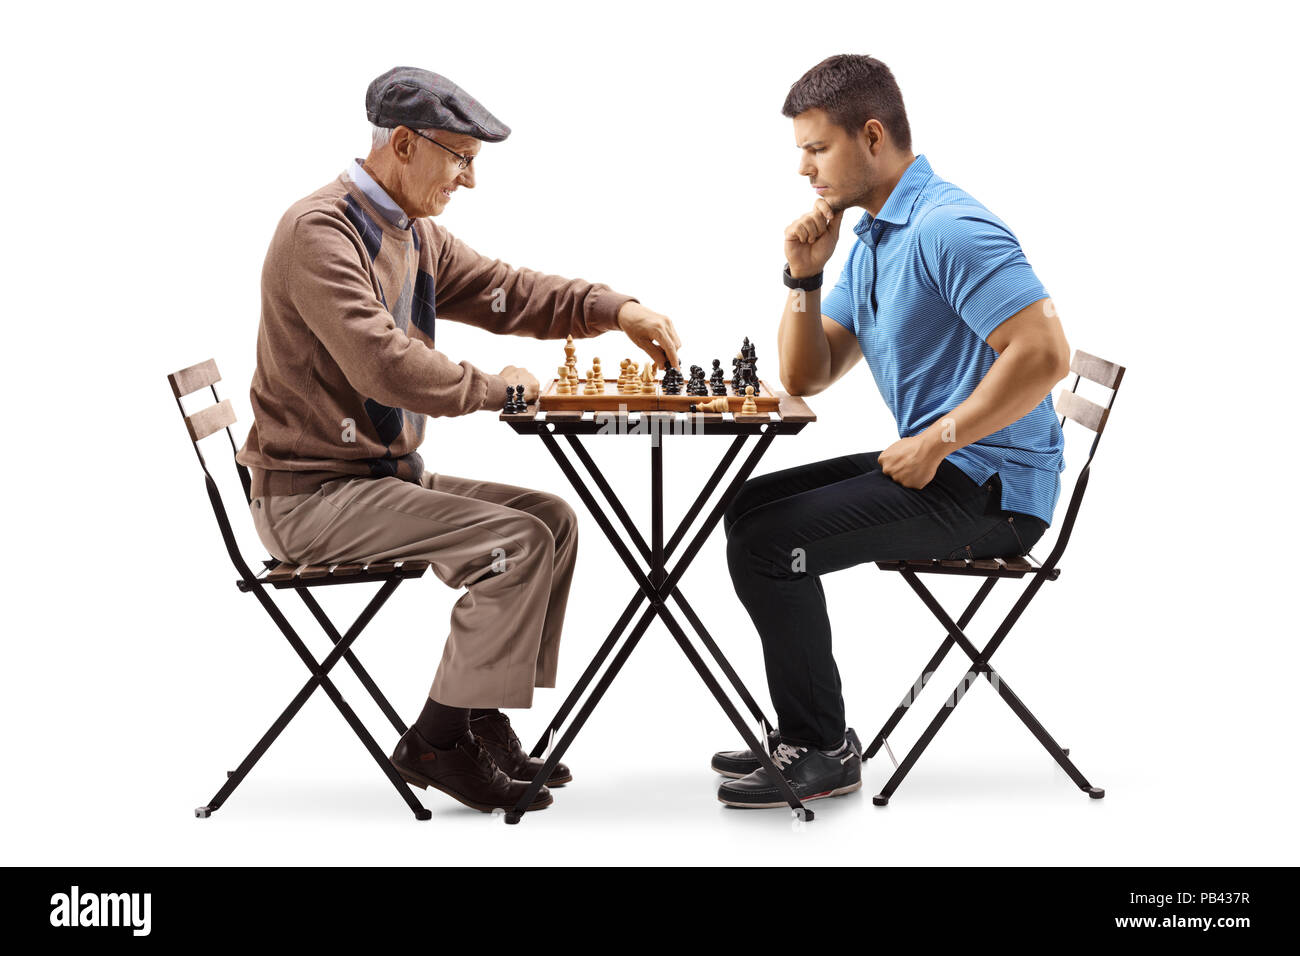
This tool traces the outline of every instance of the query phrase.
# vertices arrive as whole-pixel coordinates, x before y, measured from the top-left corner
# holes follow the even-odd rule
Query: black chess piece
[[[691,377],[689,382],[686,387],[686,394],[698,397],[707,397],[709,393],[704,377],[703,369],[697,365],[692,365],[690,369]]]
[[[670,366],[664,373],[661,383],[661,387],[663,394],[672,395],[680,395],[683,384],[683,376],[678,368]]]
[[[712,362],[712,372],[710,378],[710,383],[711,391],[714,396],[726,396],[726,389],[723,371],[720,364],[720,360],[715,358]]]
[[[525,388],[522,384],[512,387],[508,385],[507,390],[508,399],[504,411],[509,414],[518,414],[527,412],[527,404],[524,399]]]

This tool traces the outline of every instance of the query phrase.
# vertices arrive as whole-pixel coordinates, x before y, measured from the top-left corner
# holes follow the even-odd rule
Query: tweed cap
[[[461,88],[446,78],[426,70],[410,67],[396,67],[373,80],[366,93],[366,112],[371,123],[382,128],[394,128],[400,125],[413,129],[438,129],[469,136],[488,142],[499,142],[507,138],[511,130]]]

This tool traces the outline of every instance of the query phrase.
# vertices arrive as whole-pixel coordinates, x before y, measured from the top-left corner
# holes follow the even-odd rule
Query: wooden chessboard
[[[712,402],[715,398],[712,394],[700,397],[683,394],[675,395],[663,394],[659,381],[655,381],[653,393],[621,394],[617,388],[617,379],[606,379],[604,394],[584,394],[585,379],[579,379],[577,395],[556,395],[557,379],[553,379],[540,395],[538,408],[548,411],[620,411],[661,411],[688,412],[691,404]],[[780,400],[769,384],[760,379],[761,393],[753,397],[759,414],[779,412]],[[741,413],[745,396],[731,394],[730,381],[727,380],[729,412]]]

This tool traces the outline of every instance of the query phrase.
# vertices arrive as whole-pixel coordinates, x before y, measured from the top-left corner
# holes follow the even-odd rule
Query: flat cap
[[[394,128],[400,125],[413,129],[439,129],[470,136],[488,142],[500,142],[507,138],[511,130],[461,88],[446,78],[426,70],[410,67],[396,67],[373,80],[366,93],[366,112],[371,123],[382,128]]]

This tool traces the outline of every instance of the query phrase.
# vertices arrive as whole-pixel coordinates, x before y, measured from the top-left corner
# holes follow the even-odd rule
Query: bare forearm
[[[815,395],[829,385],[831,366],[831,352],[821,321],[820,290],[809,291],[791,290],[788,295],[778,332],[780,379],[786,390],[793,395]]]
[[[940,459],[955,450],[977,441],[1019,420],[1035,408],[1065,374],[1059,356],[1051,351],[1026,345],[1013,344],[997,358],[971,395],[947,415],[942,416],[920,435],[933,451]]]

